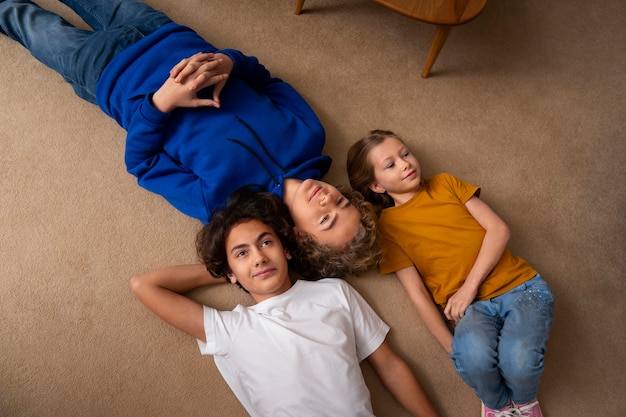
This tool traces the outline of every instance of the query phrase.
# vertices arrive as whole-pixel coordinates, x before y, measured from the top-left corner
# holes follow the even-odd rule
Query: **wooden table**
[[[468,23],[477,17],[485,7],[487,0],[371,0],[374,2],[396,12],[420,21],[436,25],[436,29],[426,61],[421,76],[426,78],[443,47],[453,27],[457,25]],[[300,14],[305,0],[296,0],[295,14]]]

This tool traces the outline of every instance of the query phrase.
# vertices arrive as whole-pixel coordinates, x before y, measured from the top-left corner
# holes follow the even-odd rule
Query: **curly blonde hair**
[[[382,253],[382,246],[381,237],[376,226],[377,216],[373,206],[362,197],[361,193],[344,186],[336,187],[361,213],[361,220],[359,228],[354,238],[344,247],[339,250],[334,246],[317,242],[313,236],[306,235],[299,239],[297,250],[294,254],[296,270],[306,279],[314,280],[326,277],[343,277],[361,274],[375,267],[378,263]]]

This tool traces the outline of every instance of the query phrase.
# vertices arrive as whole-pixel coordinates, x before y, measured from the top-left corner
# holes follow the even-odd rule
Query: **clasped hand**
[[[170,70],[170,75],[163,85],[152,95],[152,103],[160,112],[169,112],[179,107],[198,107],[209,106],[219,108],[221,103],[219,97],[233,68],[233,62],[227,55],[219,53],[198,53],[190,57],[182,60]],[[198,98],[198,91],[210,86],[214,86],[212,98]]]

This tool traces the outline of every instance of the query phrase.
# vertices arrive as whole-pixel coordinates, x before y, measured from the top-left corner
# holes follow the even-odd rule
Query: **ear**
[[[302,231],[296,226],[295,225],[293,229],[294,231],[297,243],[299,244],[303,243],[305,236],[306,238],[306,233]]]
[[[372,183],[368,185],[369,189],[376,193],[385,193],[386,191],[385,189],[378,184],[376,183]]]
[[[292,256],[289,251],[289,250],[285,249],[284,251],[286,259],[289,260],[293,259],[292,258]]]
[[[235,284],[237,283],[237,279],[235,275],[231,272],[227,273],[228,280],[232,283],[230,284]]]

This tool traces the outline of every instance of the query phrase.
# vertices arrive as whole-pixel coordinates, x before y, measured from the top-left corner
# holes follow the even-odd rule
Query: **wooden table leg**
[[[447,26],[437,25],[433,40],[421,75],[423,79],[428,76],[430,71],[445,43],[452,29],[452,26]]]
[[[306,0],[296,0],[296,3],[294,11],[295,14],[298,15],[300,14],[303,7],[304,1]]]

